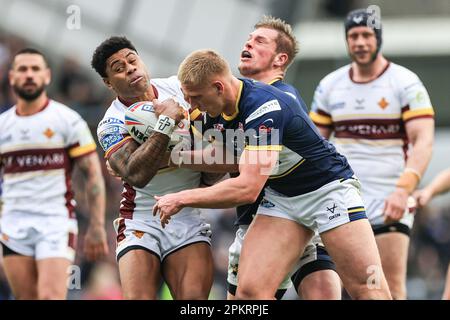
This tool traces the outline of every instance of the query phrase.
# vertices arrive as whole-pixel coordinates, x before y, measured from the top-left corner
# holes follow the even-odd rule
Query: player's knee
[[[304,279],[301,283],[298,289],[302,296],[306,300],[341,300],[341,290],[340,279],[334,271],[330,271],[326,271],[316,272],[311,274]]]
[[[271,292],[266,290],[262,290],[251,287],[242,286],[242,288],[238,287],[235,297],[236,300],[270,300],[275,299],[275,295],[274,292]]]

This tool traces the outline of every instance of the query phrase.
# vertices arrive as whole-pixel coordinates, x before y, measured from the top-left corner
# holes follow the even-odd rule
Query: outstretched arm
[[[249,151],[245,150],[241,158],[240,165],[240,174],[238,177],[225,180],[213,186],[207,188],[186,190],[180,192],[159,197],[154,197],[157,201],[153,209],[153,215],[160,213],[161,225],[167,224],[171,216],[175,214],[185,207],[206,208],[229,208],[248,203],[253,203],[257,198],[260,192],[264,186],[273,168],[277,164],[278,155],[278,151]]]

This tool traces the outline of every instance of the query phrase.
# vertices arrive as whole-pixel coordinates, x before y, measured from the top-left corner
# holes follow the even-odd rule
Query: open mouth
[[[241,52],[241,58],[244,59],[248,59],[252,58],[252,56],[250,52],[246,50],[245,50]]]

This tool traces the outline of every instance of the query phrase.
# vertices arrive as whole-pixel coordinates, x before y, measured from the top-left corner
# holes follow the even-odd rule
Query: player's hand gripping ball
[[[125,125],[132,138],[140,144],[144,143],[152,133],[158,119],[154,111],[152,102],[148,101],[142,101],[132,104],[125,112]],[[172,134],[169,144],[169,149],[172,148],[184,139],[190,139],[189,129],[190,123],[189,118],[189,114],[186,110],[184,119],[178,123],[176,128]]]

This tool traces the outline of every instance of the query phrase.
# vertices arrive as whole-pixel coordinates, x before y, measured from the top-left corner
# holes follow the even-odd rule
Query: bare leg
[[[187,246],[167,256],[163,263],[163,273],[166,281],[174,298],[178,300],[207,300],[213,283],[213,274],[214,270],[211,249],[207,243],[203,242],[199,242]]]
[[[45,259],[39,260],[36,261],[38,272],[38,298],[41,300],[61,300],[66,299],[67,293],[67,289],[68,269],[71,263],[68,259],[62,258],[49,258]]]
[[[33,257],[18,255],[8,255],[3,258],[3,261],[5,273],[14,296],[17,300],[31,300],[38,299],[37,286],[37,272],[36,263]]]
[[[382,268],[381,262],[374,236],[370,225],[367,219],[360,219],[340,226],[322,233],[321,237],[328,252],[337,266],[337,270],[347,291],[353,299],[392,299],[389,290]]]
[[[283,280],[292,269],[295,263],[301,255],[306,245],[313,235],[312,231],[291,220],[263,215],[257,215],[250,226],[245,237],[242,249],[239,266],[238,288],[236,294],[236,299],[274,299],[276,291]]]
[[[392,297],[396,300],[402,300],[406,299],[406,287],[407,265],[409,242],[409,238],[407,235],[397,232],[391,232],[389,233],[385,233],[375,236],[376,241],[380,255],[384,273],[386,277]]]
[[[160,262],[157,256],[143,249],[136,249],[128,252],[119,259],[119,270],[123,293],[124,298],[130,300],[156,300],[161,277],[160,270]]]

